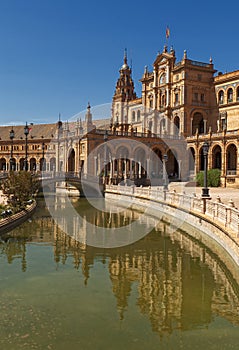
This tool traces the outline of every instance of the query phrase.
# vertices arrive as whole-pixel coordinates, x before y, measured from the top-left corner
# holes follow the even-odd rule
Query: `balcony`
[[[227,170],[227,172],[226,172],[228,176],[236,176],[236,170]]]

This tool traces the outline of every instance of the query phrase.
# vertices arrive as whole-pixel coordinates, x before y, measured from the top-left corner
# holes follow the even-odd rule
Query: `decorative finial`
[[[167,45],[164,45],[164,53],[168,52],[167,51]]]
[[[214,63],[213,62],[213,60],[211,56],[210,58],[210,64]]]
[[[170,51],[171,54],[174,54],[175,52],[173,48],[173,46],[171,46]]]
[[[145,65],[144,70],[144,74],[147,74],[148,72],[148,67],[149,66]]]
[[[91,105],[90,107],[90,102],[88,102],[87,110],[88,109],[90,112]]]
[[[188,51],[184,50],[184,54],[183,58],[186,59],[187,59],[187,52]]]

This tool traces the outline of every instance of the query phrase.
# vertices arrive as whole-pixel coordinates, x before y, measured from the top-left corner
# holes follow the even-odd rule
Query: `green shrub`
[[[203,187],[204,183],[204,173],[205,172],[201,171],[200,172],[196,174],[196,178],[197,186]]]
[[[211,187],[219,187],[220,185],[220,181],[221,171],[218,169],[210,169],[208,172],[208,186]]]
[[[208,172],[207,177],[208,187],[219,187],[220,185],[220,175],[221,173],[219,169],[209,169]],[[204,185],[204,171],[200,171],[196,176],[197,185],[201,187],[205,186]]]

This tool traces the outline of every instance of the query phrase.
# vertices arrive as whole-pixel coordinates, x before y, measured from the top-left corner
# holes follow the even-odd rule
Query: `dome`
[[[128,67],[127,63],[124,63],[121,68],[123,70],[129,69],[129,65]]]

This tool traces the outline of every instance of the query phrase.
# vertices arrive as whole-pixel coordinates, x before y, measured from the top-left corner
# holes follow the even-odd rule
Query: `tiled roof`
[[[49,124],[39,124],[29,125],[29,132],[28,139],[40,139],[42,138],[46,139],[50,139],[54,137],[58,127],[58,123],[53,123]],[[13,127],[9,126],[0,126],[0,141],[9,141],[10,139],[9,132],[13,128],[15,135],[14,140],[25,140],[24,127],[26,125],[18,125]],[[93,124],[95,125],[97,129],[104,129],[109,128],[109,119],[101,119],[97,120],[93,120]],[[69,122],[68,125],[70,131],[74,131],[78,122]],[[82,121],[82,127],[85,128],[85,123],[86,122]],[[63,129],[68,124],[63,122]]]
[[[28,138],[38,139],[43,137],[45,139],[52,138],[51,134],[52,135],[54,135],[57,127],[56,123],[52,124],[42,124],[28,125],[29,127],[29,133]],[[10,140],[9,133],[12,128],[13,128],[15,135],[15,136],[14,140],[18,140],[25,139],[24,128],[25,125],[18,125],[13,127],[9,126],[0,126],[0,140],[5,140],[9,141]]]

